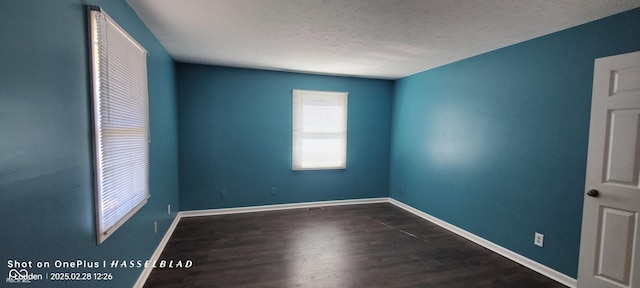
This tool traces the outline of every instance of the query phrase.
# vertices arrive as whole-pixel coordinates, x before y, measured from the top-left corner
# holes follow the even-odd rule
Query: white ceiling
[[[575,26],[640,6],[640,0],[377,0],[126,0],[176,61],[227,66],[388,79],[395,79],[557,31]]]

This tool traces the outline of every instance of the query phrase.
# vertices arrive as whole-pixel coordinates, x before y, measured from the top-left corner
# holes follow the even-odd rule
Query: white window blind
[[[292,141],[292,170],[313,170],[346,169],[347,127],[347,114],[348,92],[311,91],[293,89]]]
[[[99,8],[90,7],[89,12],[92,71],[95,174],[97,227],[98,243],[101,243],[146,203],[149,196],[148,181],[148,164],[149,134],[146,50],[140,45]]]

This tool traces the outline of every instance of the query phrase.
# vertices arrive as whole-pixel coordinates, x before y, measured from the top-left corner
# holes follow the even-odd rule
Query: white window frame
[[[292,171],[307,170],[326,170],[347,169],[347,140],[348,92],[320,91],[293,89],[292,94]]]
[[[149,153],[149,117],[146,56],[148,52],[97,6],[88,6],[92,94],[92,109],[94,152],[94,165],[96,221],[97,243],[101,244],[139,210],[150,198],[148,181]]]

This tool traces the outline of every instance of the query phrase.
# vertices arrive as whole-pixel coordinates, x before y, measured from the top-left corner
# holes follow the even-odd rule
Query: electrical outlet
[[[272,196],[276,195],[276,190],[278,190],[274,187],[272,187],[271,190],[271,194]]]
[[[225,189],[221,189],[220,192],[222,198],[226,198],[227,196],[227,190]]]
[[[168,204],[168,215],[172,214],[171,213],[171,206],[172,205]]]
[[[540,233],[536,232],[535,231],[534,240],[534,245],[541,247],[543,247],[544,237],[544,235]]]
[[[157,222],[156,220],[154,223],[154,234],[157,234],[158,229]]]
[[[406,191],[404,186],[400,186],[400,194],[405,194]]]

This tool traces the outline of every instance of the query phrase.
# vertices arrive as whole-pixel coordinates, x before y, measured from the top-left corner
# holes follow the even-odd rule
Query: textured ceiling
[[[640,6],[640,0],[382,0],[126,0],[176,61],[228,66],[389,79],[395,79],[557,31],[575,26]]]

